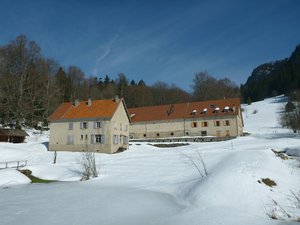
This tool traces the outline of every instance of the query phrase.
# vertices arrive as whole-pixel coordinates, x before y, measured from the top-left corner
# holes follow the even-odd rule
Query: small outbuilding
[[[26,136],[30,136],[23,130],[19,129],[12,129],[0,128],[0,142],[20,143],[23,143],[26,137]]]

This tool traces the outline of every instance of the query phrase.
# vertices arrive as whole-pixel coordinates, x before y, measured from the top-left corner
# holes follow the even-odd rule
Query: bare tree
[[[82,89],[84,81],[85,75],[81,69],[75,66],[69,66],[67,70],[67,76],[69,80],[69,87],[71,95],[71,99],[72,101],[78,98],[84,98],[87,96],[83,96],[82,93]]]
[[[90,179],[92,177],[98,177],[99,172],[98,171],[96,163],[95,154],[91,152],[84,152],[82,155],[81,163],[82,169],[82,177],[81,179],[82,181]]]
[[[200,72],[196,73],[194,78],[193,81],[193,86],[192,84],[194,99],[202,101],[207,100],[218,99],[227,98],[238,97],[240,96],[239,87],[233,82],[229,79],[227,78],[221,79],[217,79],[208,74],[205,70],[204,72]]]

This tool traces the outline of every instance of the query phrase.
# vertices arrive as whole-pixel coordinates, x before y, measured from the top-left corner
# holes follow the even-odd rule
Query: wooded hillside
[[[8,44],[0,47],[0,124],[10,124],[18,126],[25,124],[31,126],[35,126],[40,122],[47,123],[47,117],[63,102],[69,102],[77,99],[81,100],[94,99],[106,99],[113,98],[117,95],[124,98],[128,108],[153,105],[169,104],[199,100],[218,99],[226,97],[239,97],[239,87],[227,78],[221,79],[217,79],[205,72],[196,73],[192,85],[193,93],[189,93],[176,86],[159,81],[151,85],[147,85],[142,79],[138,81],[128,79],[124,73],[119,73],[116,79],[112,79],[107,75],[91,75],[87,76],[81,69],[74,65],[64,68],[55,60],[43,56],[41,49],[37,43],[29,40],[25,36],[21,35]]]
[[[244,101],[257,101],[261,100],[265,98],[283,94],[287,95],[296,90],[300,89],[300,45],[298,45],[295,50],[288,59],[281,60],[273,62],[263,64],[254,69],[251,75],[245,84],[241,86],[241,91]]]

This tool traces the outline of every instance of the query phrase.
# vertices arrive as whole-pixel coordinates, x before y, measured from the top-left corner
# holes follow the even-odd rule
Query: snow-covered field
[[[25,144],[0,143],[0,161],[28,160],[28,167],[35,176],[45,179],[63,181],[47,184],[29,184],[29,179],[14,169],[0,169],[0,224],[11,225],[126,225],[238,225],[298,224],[294,220],[300,217],[300,206],[291,191],[298,195],[300,190],[300,162],[295,159],[284,160],[276,156],[270,149],[280,150],[289,149],[295,152],[300,148],[300,136],[280,127],[277,120],[284,98],[278,97],[244,106],[245,131],[252,133],[248,136],[241,137],[228,141],[212,143],[192,143],[187,146],[172,148],[159,148],[143,143],[133,143],[128,151],[114,155],[96,154],[97,165],[100,171],[99,177],[85,182],[79,182],[81,175],[80,159],[81,153],[57,152],[57,163],[53,165],[53,152],[47,152],[47,134],[32,133]],[[190,159],[203,170],[197,151],[201,154],[208,172],[207,176],[201,177]],[[261,178],[269,178],[276,182],[277,186],[269,187],[261,182]],[[275,215],[286,220],[273,220],[267,215]]]

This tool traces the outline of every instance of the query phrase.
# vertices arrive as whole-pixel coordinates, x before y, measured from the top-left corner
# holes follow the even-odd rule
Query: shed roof
[[[134,108],[128,109],[132,122],[156,121],[163,120],[169,120],[189,118],[202,118],[215,116],[219,116],[238,115],[240,107],[240,98],[233,98],[231,99],[213,100],[197,102],[193,102],[174,104],[167,105],[153,106]]]
[[[29,136],[26,131],[19,129],[12,129],[0,128],[0,136],[9,136],[22,137]]]

